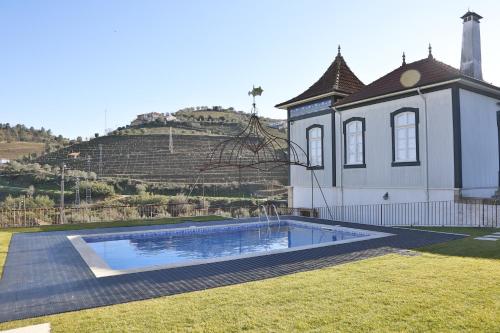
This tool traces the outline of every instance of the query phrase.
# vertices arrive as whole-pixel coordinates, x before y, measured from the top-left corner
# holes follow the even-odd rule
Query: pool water
[[[279,225],[276,221],[269,225],[265,223],[251,223],[229,226],[190,228],[165,230],[158,232],[150,232],[123,234],[116,234],[93,236],[83,236],[84,240],[88,245],[111,269],[122,270],[161,265],[177,264],[191,261],[210,260],[217,258],[242,256],[260,253],[274,252],[285,249],[300,248],[366,237],[369,233],[356,229],[330,227],[326,228],[316,224],[287,221],[283,221]]]

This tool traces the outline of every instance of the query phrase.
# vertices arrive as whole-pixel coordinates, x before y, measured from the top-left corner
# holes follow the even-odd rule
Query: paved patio
[[[198,265],[99,278],[95,278],[83,260],[67,238],[68,235],[126,231],[150,230],[191,226],[214,225],[242,222],[242,220],[234,220],[211,222],[186,222],[181,224],[137,227],[65,231],[60,232],[27,233],[15,234],[12,238],[3,276],[0,282],[0,322],[115,304],[241,283],[326,267],[386,254],[393,252],[407,253],[406,250],[464,237],[459,235],[438,233],[346,223],[310,218],[311,222],[329,224],[391,233],[395,236],[291,252]]]

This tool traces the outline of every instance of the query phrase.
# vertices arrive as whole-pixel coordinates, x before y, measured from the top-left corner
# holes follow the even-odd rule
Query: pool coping
[[[240,259],[265,256],[275,254],[291,252],[350,243],[357,242],[386,237],[395,236],[395,234],[384,232],[356,228],[346,227],[339,225],[327,225],[318,223],[301,221],[290,219],[286,219],[281,222],[291,222],[294,224],[300,224],[321,229],[335,230],[336,229],[361,232],[365,234],[370,234],[368,236],[343,240],[288,248],[279,249],[263,252],[250,253],[239,255],[224,256],[210,259],[200,259],[183,261],[178,263],[162,264],[130,269],[113,269],[85,242],[84,238],[88,238],[117,235],[127,235],[183,231],[198,229],[217,229],[229,225],[234,227],[262,224],[262,221],[257,221],[210,226],[194,226],[174,228],[170,228],[142,231],[107,232],[103,233],[88,235],[83,234],[73,235],[68,235],[67,238],[74,247],[95,277],[98,278],[159,270],[200,265]],[[276,220],[270,223],[277,224]]]

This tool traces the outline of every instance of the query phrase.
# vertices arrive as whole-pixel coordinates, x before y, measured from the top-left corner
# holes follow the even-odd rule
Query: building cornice
[[[407,89],[387,94],[377,96],[345,104],[337,106],[336,107],[337,110],[340,111],[345,108],[350,108],[353,106],[360,104],[365,104],[371,102],[375,102],[369,104],[375,104],[377,100],[382,100],[393,97],[401,95],[405,95],[411,93],[418,93],[418,89],[423,90],[451,84],[456,83],[460,81],[460,79],[456,79],[450,80],[437,83],[429,85]]]
[[[483,92],[487,96],[497,96],[500,100],[500,88],[487,83],[467,78],[456,78],[456,79],[445,81],[424,86],[416,87],[378,96],[336,106],[334,110],[341,111],[354,108],[360,106],[375,104],[389,100],[395,99],[399,96],[409,95],[409,96],[418,94],[418,88],[422,91],[429,90],[433,91],[450,88],[450,86],[457,84],[465,88],[469,87],[479,93]]]
[[[283,109],[285,110],[291,107],[309,102],[315,101],[321,99],[333,96],[338,96],[345,97],[349,95],[349,94],[334,91],[332,92],[331,92],[319,95],[301,100],[294,102],[278,106],[277,108],[279,109]]]

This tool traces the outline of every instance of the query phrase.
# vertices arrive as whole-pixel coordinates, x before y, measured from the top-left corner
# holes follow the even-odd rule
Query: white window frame
[[[360,120],[354,120],[347,123],[346,128],[346,150],[347,148],[346,157],[346,164],[351,165],[364,164],[363,155],[364,154],[363,147],[363,122]]]
[[[408,165],[419,165],[419,155],[418,120],[418,109],[410,108],[404,108],[391,113],[392,141],[393,139],[393,166]]]
[[[323,160],[324,155],[323,152],[324,147],[323,144],[323,126],[315,124],[316,125],[309,126],[306,130],[308,162],[308,169],[320,169],[324,167]]]
[[[365,160],[365,118],[357,117],[353,117],[343,122],[344,145],[343,150],[344,148],[344,168],[362,168],[366,167]]]

